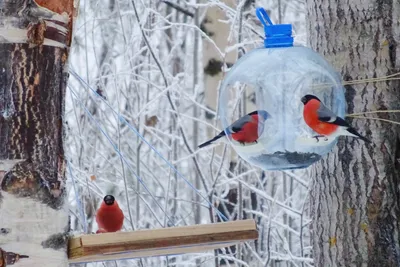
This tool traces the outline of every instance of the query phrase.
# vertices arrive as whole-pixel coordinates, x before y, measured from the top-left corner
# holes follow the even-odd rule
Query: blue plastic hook
[[[264,45],[266,48],[277,47],[289,47],[293,46],[292,28],[292,24],[278,24],[274,25],[271,20],[264,8],[256,8],[256,14],[260,21],[264,25],[265,36]]]
[[[268,26],[265,21],[266,20],[270,25],[274,25],[273,24],[270,18],[264,8],[257,8],[256,10],[256,14],[259,19],[264,26],[265,27],[267,27]]]

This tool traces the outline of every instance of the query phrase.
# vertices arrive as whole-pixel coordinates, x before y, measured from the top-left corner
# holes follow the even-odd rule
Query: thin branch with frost
[[[89,117],[94,121],[98,128],[104,135],[109,141],[112,146],[114,147],[115,151],[119,154],[120,158],[124,160],[124,161],[127,165],[128,168],[137,178],[145,187],[148,192],[152,197],[161,210],[165,213],[165,212],[158,202],[154,197],[151,192],[141,179],[140,177],[136,176],[136,174],[126,159],[121,153],[112,141],[108,134],[106,133],[98,122],[93,116],[86,108],[87,107],[82,106],[86,111]],[[160,224],[161,225],[162,225],[161,221],[158,218],[156,214],[143,197],[141,201],[144,201],[149,209]],[[76,98],[81,105],[83,105],[83,103],[77,98]]]
[[[175,3],[171,2],[167,0],[162,0],[162,2],[170,6],[180,12],[190,17],[194,17],[194,14],[191,12],[182,7]]]
[[[258,189],[251,186],[245,182],[242,182],[249,190],[254,192],[265,199],[275,203],[276,205],[281,207],[290,212],[300,217],[301,216],[301,212],[292,208],[273,198],[262,191]]]
[[[283,172],[292,178],[297,182],[306,188],[308,188],[308,182],[305,181],[301,179],[301,178],[291,171],[285,171]]]
[[[139,16],[137,12],[136,6],[134,2],[134,0],[131,1],[131,2],[135,12],[136,18],[140,28],[144,40],[149,49],[150,52],[160,71],[161,75],[163,78],[165,87],[167,88],[169,87],[163,68],[154,53],[151,47],[146,35],[143,30],[142,24],[141,24]],[[194,156],[192,159],[199,174],[204,188],[207,192],[208,191],[208,187],[205,180],[204,176],[201,171],[201,169],[197,160]],[[179,129],[186,147],[189,151],[190,153],[194,153],[189,145],[186,135],[182,127],[179,124]],[[170,92],[168,89],[167,93],[167,97],[170,104],[173,110],[176,112],[176,116],[178,120],[180,119],[179,114],[176,107],[171,98]]]

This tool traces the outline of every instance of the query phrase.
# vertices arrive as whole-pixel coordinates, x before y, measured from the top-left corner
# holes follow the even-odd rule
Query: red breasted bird
[[[242,117],[226,128],[226,130],[221,132],[216,136],[210,140],[198,146],[200,148],[207,146],[219,139],[226,136],[226,133],[231,135],[232,139],[242,144],[249,143],[253,143],[258,141],[259,135],[263,130],[265,120],[270,117],[269,113],[264,110],[256,110]],[[258,129],[259,125],[261,126],[261,129]]]
[[[357,137],[361,139],[366,142],[370,143],[371,141],[361,135],[353,128],[343,119],[339,117],[335,114],[322,103],[316,96],[312,95],[306,95],[300,99],[304,105],[303,116],[305,121],[307,125],[321,136],[316,136],[316,138],[325,136],[330,137],[334,137],[342,135]]]
[[[112,195],[106,195],[103,200],[96,214],[96,220],[99,230],[95,233],[115,232],[120,231],[123,225],[124,215],[117,202]]]

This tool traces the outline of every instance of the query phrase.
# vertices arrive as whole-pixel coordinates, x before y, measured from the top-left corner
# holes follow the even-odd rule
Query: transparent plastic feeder
[[[248,162],[265,170],[281,170],[306,168],[319,160],[330,151],[336,143],[336,138],[314,138],[318,135],[304,122],[303,111],[304,106],[300,99],[305,95],[311,94],[316,96],[329,108],[339,116],[344,117],[345,113],[345,106],[344,89],[339,75],[325,59],[311,49],[301,46],[293,46],[292,25],[288,24],[273,25],[263,8],[257,8],[257,15],[264,26],[266,37],[264,43],[264,47],[250,51],[238,60],[227,74],[222,84],[219,102],[219,112],[222,125],[225,129],[238,118],[238,103],[245,91],[247,96],[253,94],[255,101],[255,106],[253,110],[246,109],[246,113],[256,110],[266,110],[271,115],[263,122],[259,122],[258,142],[250,143],[237,143],[226,131],[228,139],[237,153]]]

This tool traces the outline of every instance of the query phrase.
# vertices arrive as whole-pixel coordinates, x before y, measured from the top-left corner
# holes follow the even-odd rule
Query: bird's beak
[[[304,97],[302,97],[301,100],[302,103],[306,103],[306,98]]]

